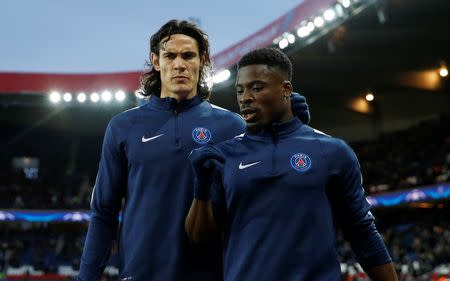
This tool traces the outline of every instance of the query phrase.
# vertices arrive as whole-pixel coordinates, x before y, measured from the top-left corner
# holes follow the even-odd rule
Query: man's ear
[[[153,67],[156,71],[160,71],[160,68],[158,55],[152,52],[151,55],[151,62],[153,66]]]
[[[293,87],[291,81],[285,80],[283,83],[283,95],[286,97],[290,97],[292,93],[293,89]]]

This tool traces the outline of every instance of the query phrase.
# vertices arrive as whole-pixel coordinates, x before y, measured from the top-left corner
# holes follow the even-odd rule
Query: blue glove
[[[201,200],[206,201],[210,198],[210,189],[214,181],[217,174],[222,168],[225,161],[224,156],[216,149],[210,145],[207,145],[198,149],[194,149],[191,153],[188,158],[191,164],[195,178],[194,183],[194,197]]]
[[[310,121],[310,116],[309,107],[306,101],[306,98],[298,93],[294,92],[292,92],[291,97],[291,108],[294,115],[301,120],[304,124],[308,125]]]

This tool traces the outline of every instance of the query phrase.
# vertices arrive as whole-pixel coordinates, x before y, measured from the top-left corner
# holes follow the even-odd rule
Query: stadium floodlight
[[[315,27],[314,23],[312,22],[308,22],[308,24],[306,25],[310,33],[314,31]]]
[[[323,18],[319,16],[315,18],[314,21],[313,20],[315,26],[319,28],[323,26],[324,24],[325,23]]]
[[[338,2],[335,6],[335,10],[337,14],[337,16],[342,17],[344,16],[344,11],[342,5],[339,3]]]
[[[280,40],[279,45],[280,49],[282,49],[286,48],[289,44],[288,40],[286,39],[288,38],[282,38],[284,39]]]
[[[292,34],[288,34],[287,37],[288,42],[291,44],[293,44],[295,41],[295,36]]]
[[[77,99],[80,103],[84,103],[85,102],[87,98],[85,93],[82,92],[77,95]]]
[[[61,98],[61,96],[59,92],[55,91],[54,91],[50,93],[49,98],[52,103],[56,103],[55,104],[60,102]]]
[[[343,7],[346,8],[348,8],[349,7],[351,3],[350,4],[350,0],[342,0],[339,2],[341,2]]]
[[[110,102],[112,98],[112,95],[110,91],[106,90],[102,92],[101,97],[104,102]]]
[[[443,77],[447,77],[448,75],[448,69],[444,66],[442,66],[439,71],[440,76]]]
[[[365,97],[365,99],[369,102],[373,101],[374,99],[374,95],[371,93],[367,93]]]
[[[310,33],[309,28],[306,26],[301,26],[297,31],[297,35],[301,38],[303,38],[309,35]]]
[[[220,71],[216,74],[213,77],[213,83],[216,84],[221,83],[225,81],[230,78],[231,72],[227,69]]]
[[[335,19],[336,17],[336,13],[333,9],[329,8],[331,9],[328,9],[324,12],[323,17],[326,21],[331,21]]]
[[[118,90],[115,94],[115,99],[120,102],[124,101],[126,97],[125,92],[122,90]]]
[[[94,92],[90,95],[90,100],[95,103],[97,103],[99,101],[100,97],[98,93]]]
[[[205,77],[205,82],[200,85],[204,86],[207,85],[205,86],[209,89],[213,89],[212,88],[214,85],[214,75],[207,75],[209,76]]]
[[[70,102],[72,99],[72,94],[68,92],[66,92],[63,96],[63,100],[66,102]]]

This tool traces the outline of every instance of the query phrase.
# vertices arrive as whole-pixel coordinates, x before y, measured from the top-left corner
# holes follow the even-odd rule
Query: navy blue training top
[[[207,262],[198,259],[197,251],[190,243],[184,231],[184,221],[193,197],[194,178],[187,158],[192,149],[200,147],[211,141],[215,143],[230,139],[244,131],[245,123],[239,115],[215,106],[197,96],[192,99],[178,102],[174,99],[152,96],[148,103],[115,116],[110,122],[106,130],[98,173],[91,201],[91,219],[82,257],[78,281],[98,280],[108,261],[112,243],[116,236],[119,211],[123,208],[118,241],[119,241],[120,279],[125,281],[150,280],[154,281],[181,280],[213,280],[213,276],[216,272],[207,266]]]
[[[369,203],[365,199],[358,160],[350,147],[342,140],[328,136],[302,123],[295,118],[286,123],[273,125],[270,129],[254,134],[247,133],[243,135],[213,146],[209,145],[194,151],[190,157],[195,169],[202,169],[201,164],[212,158],[222,160],[214,162],[221,174],[221,185],[213,189],[211,193],[217,217],[223,219],[225,240],[223,261],[225,281],[309,281],[340,280],[340,266],[335,245],[335,224],[339,222],[360,263],[368,267],[390,263],[391,259],[375,226]]]

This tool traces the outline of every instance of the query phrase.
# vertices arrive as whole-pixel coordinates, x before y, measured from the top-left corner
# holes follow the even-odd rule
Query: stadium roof
[[[365,9],[317,39],[307,46],[294,43],[285,49],[292,59],[294,66],[294,88],[306,96],[311,107],[312,115],[312,125],[333,134],[351,139],[356,139],[376,136],[380,132],[400,129],[443,112],[450,112],[450,92],[448,78],[439,75],[440,68],[450,66],[450,0],[382,0],[374,2]],[[228,85],[218,86],[214,101],[234,110],[237,110],[233,87],[234,81],[230,81]],[[372,103],[363,100],[368,93],[372,93],[376,97]]]

